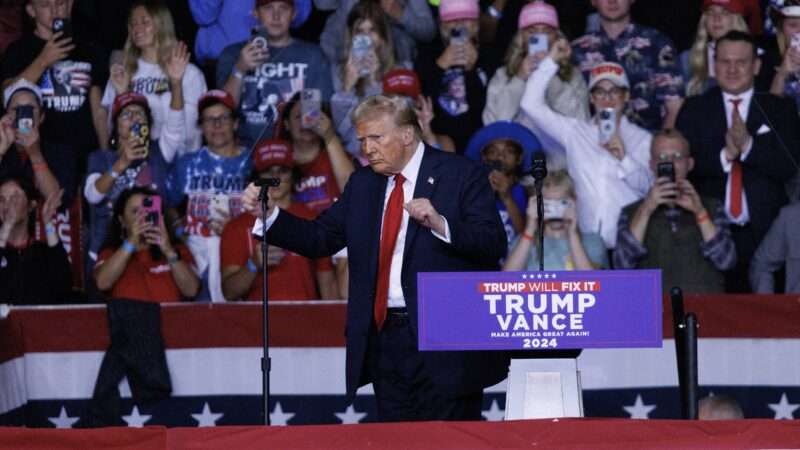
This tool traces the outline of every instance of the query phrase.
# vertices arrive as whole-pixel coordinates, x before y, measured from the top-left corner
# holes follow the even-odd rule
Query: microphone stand
[[[270,383],[269,376],[271,369],[271,360],[269,354],[269,323],[268,300],[268,244],[266,239],[267,227],[266,221],[268,209],[268,191],[269,187],[277,187],[280,183],[280,179],[276,178],[266,178],[255,181],[255,184],[260,187],[258,199],[261,208],[262,218],[262,237],[261,246],[262,266],[261,270],[262,280],[262,306],[263,328],[263,353],[261,361],[262,379],[262,396],[263,404],[264,424],[270,426],[269,402],[270,392]]]
[[[534,189],[537,200],[537,213],[538,211],[537,223],[539,252],[538,250],[539,262],[539,271],[544,271],[544,210],[542,192],[543,182],[547,175],[546,161],[543,153],[539,151],[533,158],[530,174],[535,179]]]

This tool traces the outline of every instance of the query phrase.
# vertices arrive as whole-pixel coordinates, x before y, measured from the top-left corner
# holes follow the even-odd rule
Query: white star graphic
[[[67,429],[72,428],[72,425],[78,421],[80,417],[69,417],[66,411],[64,406],[62,406],[58,417],[49,417],[48,420],[55,425],[55,428],[63,429]]]
[[[785,392],[781,396],[779,403],[775,404],[768,404],[768,407],[774,411],[775,415],[774,419],[787,419],[791,420],[794,419],[794,411],[800,408],[800,404],[795,404],[789,403],[788,398]]]
[[[537,274],[537,279],[541,279],[542,277],[542,275],[541,274]]]
[[[274,426],[286,426],[288,421],[292,419],[295,415],[295,413],[284,413],[280,402],[276,402],[275,408],[271,414],[270,412],[270,424]]]
[[[216,421],[223,417],[223,413],[212,413],[209,406],[208,402],[206,402],[203,407],[202,412],[198,414],[191,414],[194,419],[198,422],[198,427],[203,427],[216,426]]]
[[[356,412],[354,406],[350,405],[343,413],[335,413],[335,414],[343,424],[355,424],[360,423],[361,419],[368,415],[366,413],[362,413]]]
[[[522,278],[525,279],[527,279],[527,274],[522,274]]]
[[[129,427],[138,428],[142,428],[146,422],[150,420],[152,416],[150,415],[144,415],[140,414],[137,406],[134,406],[131,414],[126,416],[122,416],[122,419],[127,423]]]
[[[641,395],[637,394],[634,404],[631,406],[622,406],[626,411],[630,415],[632,419],[648,419],[649,413],[656,409],[656,405],[645,405]]]
[[[491,405],[489,409],[482,411],[482,416],[488,421],[500,421],[504,420],[504,410],[500,409],[498,405],[497,400],[493,400]]]

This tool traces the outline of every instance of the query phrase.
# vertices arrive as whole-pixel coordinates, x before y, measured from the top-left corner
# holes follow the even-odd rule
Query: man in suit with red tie
[[[798,171],[800,136],[800,122],[794,102],[771,94],[754,92],[754,79],[761,67],[752,36],[742,32],[731,31],[717,41],[714,62],[716,77],[719,86],[700,96],[687,98],[679,114],[676,126],[689,140],[696,163],[691,178],[699,193],[723,201],[729,220],[738,258],[737,266],[726,275],[726,291],[731,292],[748,292],[747,271],[752,255],[781,208],[787,203],[786,184]]]
[[[381,96],[369,97],[357,107],[353,115],[357,135],[369,165],[352,174],[339,200],[314,221],[302,220],[271,206],[266,218],[268,242],[308,257],[331,255],[347,246],[350,270],[346,331],[347,352],[346,375],[348,400],[352,400],[358,387],[372,381],[376,396],[379,419],[385,421],[422,420],[480,420],[483,388],[501,381],[508,371],[507,355],[489,352],[419,352],[417,342],[417,273],[424,272],[496,270],[507,249],[506,235],[496,208],[486,168],[465,158],[433,149],[422,142],[419,124],[412,105],[402,98]],[[245,208],[256,208],[258,188],[249,186],[244,197]],[[254,234],[260,235],[260,219],[254,229]],[[453,320],[459,320],[458,311],[453,311]]]

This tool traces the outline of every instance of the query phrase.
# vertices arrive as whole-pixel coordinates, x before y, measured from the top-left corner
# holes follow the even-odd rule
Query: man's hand
[[[433,230],[442,236],[446,235],[445,224],[444,218],[437,212],[428,199],[424,198],[417,198],[419,199],[414,199],[405,204],[404,207],[408,212],[410,217],[424,226]]]
[[[51,36],[51,37],[46,43],[39,55],[38,58],[43,67],[49,67],[56,62],[67,57],[72,50],[74,50],[75,46],[72,42],[72,38],[66,37],[62,39],[63,32],[59,31]]]
[[[677,185],[680,193],[675,202],[680,207],[696,215],[703,211],[704,207],[698,194],[692,184],[688,180],[684,179],[678,181]]]
[[[236,64],[236,68],[241,72],[246,73],[254,70],[266,61],[268,57],[268,49],[263,49],[256,46],[254,42],[249,42],[241,49],[240,56]]]
[[[243,194],[242,201],[244,209],[255,216],[263,220],[266,218],[262,216],[260,203],[258,199],[261,187],[257,186],[253,183],[250,183],[246,188]],[[270,197],[268,200],[268,209],[266,217],[268,217],[273,213],[275,206],[273,199]]]
[[[734,114],[732,120],[731,126],[726,133],[725,139],[726,143],[725,151],[727,160],[731,161],[738,159],[750,142],[751,137],[747,131],[745,123],[739,114]]]
[[[642,205],[648,215],[652,214],[659,206],[667,204],[675,204],[676,199],[679,195],[678,184],[671,181],[666,176],[658,178],[646,197]]]

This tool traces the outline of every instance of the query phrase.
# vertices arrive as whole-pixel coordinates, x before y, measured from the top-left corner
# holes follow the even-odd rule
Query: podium
[[[586,348],[660,348],[662,344],[662,295],[660,270],[621,270],[613,271],[480,272],[418,273],[419,350],[424,351],[504,351],[520,357],[511,359],[507,388],[505,419],[568,417],[581,417],[583,413],[579,370],[575,353],[565,356],[563,350],[578,350]]]

